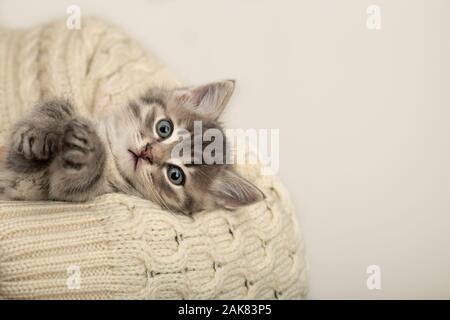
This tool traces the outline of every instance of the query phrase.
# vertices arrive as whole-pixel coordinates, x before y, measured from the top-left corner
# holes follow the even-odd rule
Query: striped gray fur
[[[80,116],[71,102],[63,99],[53,99],[39,103],[13,127],[8,145],[6,158],[0,167],[0,199],[86,201],[108,192],[120,192],[139,196],[156,202],[168,210],[190,214],[198,211],[219,208],[232,209],[259,201],[265,197],[260,190],[236,173],[232,165],[223,163],[227,155],[226,140],[215,153],[220,162],[206,163],[202,152],[194,151],[194,142],[201,141],[201,151],[211,142],[200,140],[207,129],[214,129],[223,134],[223,130],[218,120],[234,89],[234,81],[222,81],[201,86],[168,90],[152,87],[143,96],[138,97],[105,118],[91,121]],[[171,136],[163,137],[156,131],[158,122],[165,119],[173,126]],[[173,151],[180,141],[191,145],[190,154],[175,157]],[[169,169],[175,167],[183,173],[183,185],[176,185],[169,177]],[[194,132],[194,122],[202,122],[202,132]],[[188,132],[189,140],[183,140],[186,136],[181,132]]]

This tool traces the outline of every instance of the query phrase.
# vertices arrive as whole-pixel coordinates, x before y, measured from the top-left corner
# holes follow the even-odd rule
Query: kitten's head
[[[171,90],[151,89],[140,99],[132,102],[113,115],[109,130],[111,149],[120,174],[129,188],[169,209],[185,213],[222,208],[233,209],[251,204],[263,199],[264,195],[258,188],[235,172],[232,166],[226,163],[226,149],[225,136],[218,120],[234,89],[234,81],[222,81],[201,86]],[[212,141],[199,140],[209,128],[209,132],[222,133],[223,140],[214,141],[222,147],[213,149],[214,159],[222,159],[211,163],[211,159],[204,159],[204,151]],[[201,121],[201,130],[198,129]]]

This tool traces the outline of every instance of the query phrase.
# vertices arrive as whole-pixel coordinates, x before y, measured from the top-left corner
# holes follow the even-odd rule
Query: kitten
[[[214,129],[223,132],[218,120],[234,89],[234,81],[222,81],[201,86],[168,90],[153,87],[146,94],[100,120],[87,119],[78,115],[70,101],[62,99],[55,99],[38,104],[28,115],[14,126],[5,153],[3,166],[0,166],[0,199],[25,200],[39,200],[88,201],[99,195],[112,192],[119,192],[137,196],[154,201],[167,209],[188,214],[199,211],[221,208],[232,209],[251,204],[264,199],[264,194],[255,186],[236,173],[232,165],[226,164],[226,142],[224,138],[220,154],[214,156],[225,160],[207,165],[202,152],[207,146],[202,142],[200,153],[193,145],[207,129]],[[173,151],[181,143],[190,143],[192,152],[175,156]],[[201,121],[202,132],[194,130],[194,121]],[[187,134],[191,139],[185,139]]]

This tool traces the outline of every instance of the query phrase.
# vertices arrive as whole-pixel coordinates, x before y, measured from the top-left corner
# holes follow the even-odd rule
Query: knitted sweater
[[[285,190],[274,177],[261,176],[259,166],[241,166],[239,171],[264,191],[268,199],[235,212],[218,211],[198,213],[190,217],[173,214],[148,201],[130,196],[115,194],[104,195],[88,203],[32,202],[0,202],[0,298],[61,299],[149,299],[153,298],[216,299],[298,299],[306,295],[306,267],[302,243],[294,211]],[[5,134],[16,119],[39,99],[63,95],[72,99],[82,113],[92,117],[111,110],[152,85],[173,86],[179,84],[155,58],[120,32],[99,20],[85,18],[80,30],[67,30],[64,20],[27,30],[0,30],[0,137],[5,138]]]

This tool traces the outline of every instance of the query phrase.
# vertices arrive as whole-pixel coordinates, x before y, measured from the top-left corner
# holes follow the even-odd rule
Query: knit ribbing
[[[258,166],[241,166],[240,172],[264,191],[267,197],[264,201],[235,212],[220,211],[204,212],[188,217],[171,213],[146,200],[118,194],[104,195],[89,203],[29,202],[0,202],[0,298],[63,299],[146,299],[153,298],[216,299],[283,299],[302,298],[306,293],[306,267],[301,239],[294,211],[285,190],[273,177],[261,176]],[[125,103],[128,99],[152,85],[174,86],[179,84],[162,65],[122,33],[102,22],[94,19],[83,19],[82,30],[69,30],[62,21],[20,32],[0,31],[0,137],[5,137],[5,133],[14,121],[39,98],[64,95],[74,99],[81,113],[99,116]],[[79,287],[73,288],[69,283],[72,267],[80,271]]]
[[[36,203],[0,203],[0,296],[11,298],[94,298],[98,299],[127,298],[244,299],[299,298],[306,293],[305,280],[305,266],[296,226],[292,223],[293,213],[285,198],[280,198],[280,186],[269,179],[264,179],[256,182],[269,195],[265,201],[234,213],[222,211],[200,213],[191,218],[172,214],[142,199],[121,195],[105,195],[88,204]],[[71,289],[67,287],[68,268],[72,266],[78,266],[81,272],[81,289]]]

